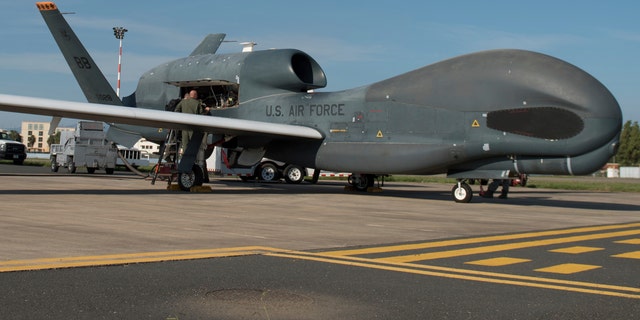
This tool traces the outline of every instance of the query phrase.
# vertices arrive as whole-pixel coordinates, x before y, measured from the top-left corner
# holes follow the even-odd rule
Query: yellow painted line
[[[453,250],[408,255],[388,257],[376,259],[378,261],[401,262],[403,263],[410,262],[439,259],[479,254],[496,252],[535,247],[537,247],[567,243],[592,240],[627,236],[640,234],[640,229],[630,230],[606,233],[592,234],[559,238],[555,238],[504,244],[486,246]]]
[[[0,261],[0,272],[4,272],[36,270],[97,266],[142,263],[167,261],[188,260],[238,256],[283,251],[275,248],[255,246],[213,249],[186,250],[178,251],[150,252],[140,253],[118,254],[87,256],[17,260]]]
[[[400,263],[379,263],[375,260],[353,257],[343,257],[337,258],[332,255],[316,254],[301,252],[290,251],[285,253],[268,253],[264,255],[295,259],[300,259],[328,263],[351,266],[422,275],[481,282],[531,287],[610,296],[635,299],[640,299],[640,288],[627,287],[592,283],[543,278],[486,272],[416,264]]]
[[[459,273],[490,277],[496,277],[510,279],[549,283],[565,285],[579,286],[621,291],[625,291],[640,294],[640,288],[636,287],[628,287],[595,283],[557,279],[545,278],[499,273],[484,271],[454,268],[441,266],[407,263],[380,262],[365,258],[353,257],[341,257],[337,258],[329,255],[295,251],[289,251],[284,253],[277,252],[264,254],[269,256],[285,254],[294,255],[301,259],[308,257],[319,257],[339,261],[353,261],[378,265],[388,265],[438,271],[452,273]]]
[[[563,248],[551,250],[548,251],[551,252],[560,253],[575,254],[579,254],[597,251],[606,250],[603,248],[596,247],[576,246],[572,246],[574,247]]]
[[[624,244],[629,244],[640,245],[640,238],[634,238],[636,239],[632,239],[617,241],[615,241],[615,243]]]
[[[636,251],[634,252],[630,252],[621,254],[613,255],[612,257],[622,258],[639,259],[640,259],[640,251]]]
[[[502,241],[541,237],[563,235],[575,233],[597,232],[611,230],[615,229],[632,228],[640,227],[640,223],[631,223],[629,224],[623,224],[602,226],[590,227],[585,227],[546,231],[521,233],[515,234],[491,236],[450,240],[437,241],[424,243],[409,244],[357,249],[327,251],[323,253],[333,256],[349,256],[370,254],[416,250],[461,245],[473,244],[485,242]]]
[[[494,258],[465,262],[465,264],[479,265],[484,266],[504,266],[533,261],[529,259],[524,259],[504,257],[497,257],[499,258]]]
[[[567,275],[568,274],[572,274],[586,271],[601,268],[601,266],[581,264],[568,263],[542,268],[533,270],[536,271],[550,273],[563,274]]]

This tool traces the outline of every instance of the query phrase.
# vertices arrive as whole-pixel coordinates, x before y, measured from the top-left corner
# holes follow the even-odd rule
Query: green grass
[[[532,188],[546,188],[551,189],[574,190],[590,191],[611,192],[640,192],[640,182],[636,179],[631,179],[624,181],[627,179],[613,179],[601,178],[600,181],[593,181],[585,179],[581,181],[574,177],[565,179],[559,178],[560,179],[538,178],[534,177],[528,181],[527,187]]]
[[[45,159],[30,159],[26,158],[23,164],[23,165],[30,166],[47,166],[47,168],[50,164],[49,160]],[[0,164],[13,164],[13,160],[0,160]]]

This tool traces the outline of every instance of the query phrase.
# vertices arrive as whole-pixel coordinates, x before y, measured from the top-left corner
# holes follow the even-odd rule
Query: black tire
[[[306,170],[302,167],[297,165],[291,164],[286,167],[284,171],[284,178],[287,183],[292,184],[297,184],[301,183],[304,179],[306,175]]]
[[[454,185],[454,186],[451,192],[453,198],[456,203],[467,203],[471,201],[473,194],[471,187],[467,184],[465,183],[461,183],[458,185],[459,184]]]
[[[16,165],[23,165],[24,161],[24,159],[15,159],[14,161],[13,159],[13,164]]]
[[[55,158],[53,157],[52,156],[51,161],[50,167],[52,172],[58,172],[59,168],[58,164],[57,163]]]
[[[110,174],[109,175],[113,174],[115,170],[113,169],[115,168],[105,168],[105,170],[106,174]]]
[[[528,176],[526,174],[522,174],[521,176],[520,174],[520,184],[523,188],[524,187],[527,185],[528,180]]]
[[[96,168],[94,167],[87,167],[87,172],[90,174],[94,174],[96,170]]]
[[[258,169],[257,174],[258,179],[264,181],[276,181],[280,179],[280,174],[279,174],[277,166],[275,164],[268,162],[261,164]]]
[[[359,191],[367,191],[368,189],[369,188],[374,186],[375,180],[375,175],[368,174],[364,174],[357,177],[353,177],[352,180],[352,185]]]
[[[191,188],[195,186],[201,186],[203,183],[203,174],[202,169],[197,165],[192,166],[192,171],[188,172],[180,172],[178,175],[178,183],[180,188],[184,191],[190,191]]]

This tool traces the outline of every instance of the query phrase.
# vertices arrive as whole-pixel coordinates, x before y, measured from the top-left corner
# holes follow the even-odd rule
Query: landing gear
[[[181,190],[186,191],[190,191],[192,187],[197,186],[201,186],[204,180],[203,171],[201,167],[195,164],[192,166],[192,171],[188,172],[180,172],[178,175],[178,183]]]
[[[374,186],[376,175],[370,174],[357,174],[353,175],[348,176],[348,183],[356,189],[356,190],[361,191],[366,191],[370,188]]]
[[[451,192],[452,196],[453,197],[455,202],[460,203],[466,203],[470,202],[473,196],[473,193],[471,187],[464,181],[458,181],[458,182],[453,188]]]

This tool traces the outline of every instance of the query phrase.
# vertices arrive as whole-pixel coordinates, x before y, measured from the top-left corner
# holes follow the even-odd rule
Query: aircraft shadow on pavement
[[[315,185],[305,182],[299,185],[292,185],[281,182],[263,182],[259,181],[243,182],[239,180],[215,179],[209,184],[212,188],[212,193],[190,193],[178,191],[171,191],[155,188],[125,189],[57,189],[25,189],[3,190],[2,195],[133,195],[182,194],[195,197],[214,197],[227,194],[232,195],[248,195],[263,194],[286,195],[304,194],[323,195],[344,195],[380,197],[432,200],[449,202],[453,206],[459,206],[467,209],[476,204],[497,204],[507,206],[539,206],[565,208],[599,210],[624,211],[640,211],[640,205],[606,202],[584,201],[576,201],[554,198],[555,195],[568,194],[579,194],[579,191],[544,191],[519,188],[510,193],[509,199],[492,199],[482,198],[476,192],[470,203],[464,204],[454,203],[450,190],[451,186],[446,184],[436,185],[414,185],[398,183],[393,183],[393,188],[386,188],[382,185],[382,192],[375,192],[371,193],[345,190],[346,181],[321,181]],[[104,178],[133,179],[143,179],[135,176],[100,176],[96,175],[90,177],[100,179]],[[167,181],[157,181],[156,186],[164,186]],[[215,187],[220,184],[225,185],[224,189]]]
[[[436,187],[430,185],[425,187],[398,183],[393,183],[393,187],[402,187],[401,190],[386,189],[382,186],[383,191],[371,193],[354,191],[345,191],[346,181],[322,181],[315,185],[323,188],[306,188],[304,184],[296,186],[283,183],[245,182],[230,180],[221,182],[228,185],[249,186],[259,186],[258,190],[253,188],[245,190],[238,189],[228,190],[214,190],[214,193],[226,193],[235,194],[247,192],[253,194],[258,193],[285,194],[342,194],[349,193],[356,196],[395,197],[401,198],[446,201],[457,206],[472,206],[478,203],[488,203],[512,206],[537,206],[599,210],[624,211],[640,211],[640,205],[606,202],[582,201],[574,201],[554,198],[554,195],[565,194],[580,194],[580,191],[565,191],[561,190],[545,191],[536,190],[531,192],[524,188],[519,188],[511,193],[510,199],[500,199],[496,197],[492,199],[480,197],[474,189],[474,196],[470,203],[466,204],[453,203],[449,184],[443,184]]]
[[[32,189],[28,190],[24,189],[17,189],[15,190],[2,190],[0,194],[5,195],[151,195],[158,194],[158,190],[148,189],[129,189],[125,190],[109,189],[99,189],[67,190],[59,189],[55,190],[43,189]]]

